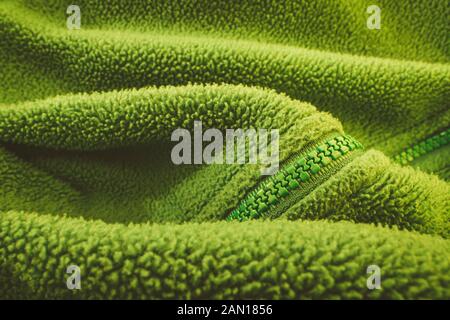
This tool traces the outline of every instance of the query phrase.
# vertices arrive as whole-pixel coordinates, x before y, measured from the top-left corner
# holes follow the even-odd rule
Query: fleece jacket
[[[382,28],[374,31],[366,27],[368,1],[175,1],[76,1],[82,12],[80,30],[69,30],[66,25],[68,1],[10,0],[0,2],[0,298],[150,299],[305,299],[309,298],[386,299],[431,298],[450,299],[450,107],[450,55],[448,41],[448,1],[377,1],[382,10]],[[171,156],[175,143],[171,134],[180,127],[193,133],[196,121],[206,129],[276,129],[279,133],[279,169],[274,175],[261,176],[262,164],[175,164]],[[81,269],[81,290],[67,289],[67,268],[73,264]],[[373,290],[368,287],[368,267],[375,265],[381,270],[381,287]]]

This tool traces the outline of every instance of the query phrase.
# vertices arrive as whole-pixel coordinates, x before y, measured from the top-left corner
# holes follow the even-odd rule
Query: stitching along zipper
[[[416,159],[422,156],[450,143],[450,128],[448,128],[440,133],[434,135],[420,142],[405,149],[397,155],[393,157],[394,161],[402,165],[406,165],[412,162]]]
[[[363,146],[351,136],[334,133],[334,134],[309,148],[292,158],[274,175],[263,180],[240,204],[235,210],[233,210],[226,220],[231,221],[235,220],[242,221],[270,216],[277,217],[296,202],[308,194],[316,187],[350,161],[363,150]]]

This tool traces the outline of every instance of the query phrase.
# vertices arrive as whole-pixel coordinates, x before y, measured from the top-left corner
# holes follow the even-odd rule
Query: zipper
[[[418,158],[432,152],[441,147],[447,145],[450,141],[450,128],[448,128],[443,131],[425,139],[421,141],[406,148],[398,154],[393,157],[394,161],[402,165],[406,165],[412,162]]]
[[[230,221],[235,220],[242,221],[270,216],[277,217],[297,201],[304,197],[324,181],[353,159],[355,155],[363,150],[363,146],[351,136],[335,134],[321,142],[291,158],[275,175],[265,179],[242,201],[238,207],[231,212],[225,220]],[[450,128],[447,129],[407,148],[392,158],[395,162],[405,165],[426,154],[450,143]]]
[[[226,219],[228,221],[236,220],[243,221],[267,216],[276,217],[280,215],[288,208],[300,199],[304,197],[319,185],[349,162],[363,150],[363,146],[351,136],[335,133],[324,139],[296,155],[289,160],[281,167],[277,173],[263,180],[240,204],[236,209],[231,212]]]

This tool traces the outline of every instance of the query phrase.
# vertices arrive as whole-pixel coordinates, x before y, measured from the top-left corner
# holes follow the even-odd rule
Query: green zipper
[[[412,145],[393,157],[394,161],[402,165],[406,165],[412,162],[416,159],[441,147],[450,143],[450,128],[447,129],[424,140]]]
[[[227,221],[237,220],[242,221],[252,219],[256,219],[265,216],[270,216],[275,217],[279,215],[297,201],[305,196],[321,183],[341,168],[363,149],[362,145],[349,135],[341,135],[336,133],[332,135],[295,156],[286,162],[275,175],[269,177],[262,181],[240,204],[227,218]]]
[[[361,144],[349,135],[334,134],[297,155],[292,158],[273,176],[267,178],[254,189],[227,218],[227,221],[237,220],[242,221],[270,216],[275,218],[296,202],[305,196],[321,183],[336,172],[357,155],[363,148]],[[405,149],[400,153],[393,157],[394,161],[405,165],[426,154],[450,143],[450,128],[443,131]]]

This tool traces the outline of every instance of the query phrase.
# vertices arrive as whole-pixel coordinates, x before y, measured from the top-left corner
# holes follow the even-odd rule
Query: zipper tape
[[[268,216],[275,217],[282,213],[294,203],[308,194],[326,179],[332,175],[350,161],[356,155],[363,150],[363,146],[351,136],[336,133],[288,160],[286,164],[282,166],[276,174],[265,179],[254,189],[226,219],[227,221],[231,221],[235,220],[242,221]]]
[[[406,165],[412,162],[416,159],[422,156],[450,143],[450,128],[448,128],[443,131],[425,139],[405,149],[401,152],[393,157],[394,161],[402,165]]]

